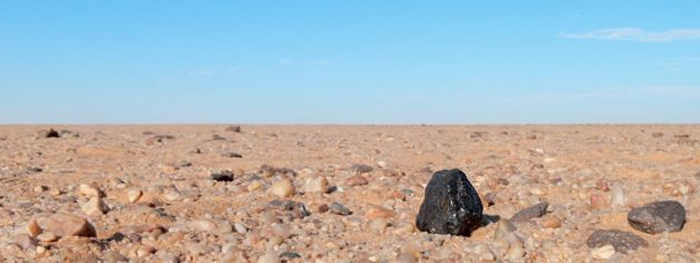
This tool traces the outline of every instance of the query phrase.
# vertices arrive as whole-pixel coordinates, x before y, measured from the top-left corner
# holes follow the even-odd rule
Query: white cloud
[[[644,42],[670,42],[684,40],[700,40],[700,28],[680,29],[673,29],[664,31],[654,32],[647,31],[640,28],[628,27],[626,28],[616,28],[602,29],[578,33],[563,33],[559,34],[560,37],[572,39],[582,39],[627,41]]]

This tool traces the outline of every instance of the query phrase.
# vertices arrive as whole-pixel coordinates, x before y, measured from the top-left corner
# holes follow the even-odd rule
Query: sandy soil
[[[0,262],[452,262],[700,262],[699,184],[700,178],[700,125],[556,126],[241,126],[241,132],[226,131],[226,125],[162,125],[158,126],[0,126]],[[548,215],[515,225],[516,241],[498,239],[498,222],[477,229],[470,237],[428,234],[416,230],[413,224],[427,184],[433,172],[453,168],[463,169],[485,203],[484,214],[507,219],[521,209],[548,200]],[[688,212],[683,231],[652,235],[633,230],[626,221],[629,209],[657,200],[678,200]],[[50,237],[28,233],[27,226],[33,219],[64,213],[86,218],[95,229],[96,237]],[[585,242],[595,229],[615,229],[636,233],[650,244],[627,254],[617,253],[600,258]],[[85,208],[91,197],[79,188],[82,183],[104,192],[105,215]],[[211,180],[210,174],[233,171],[233,182]],[[60,132],[61,138],[46,138],[41,131],[52,128]],[[346,215],[338,214],[333,203],[341,204],[353,213]],[[286,207],[273,200],[291,200],[299,203]],[[285,180],[292,182],[293,190],[278,183]],[[372,167],[367,173],[357,163]],[[325,177],[328,185],[319,182]]]

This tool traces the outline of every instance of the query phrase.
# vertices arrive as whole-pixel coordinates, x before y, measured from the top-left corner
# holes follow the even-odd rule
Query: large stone
[[[635,229],[646,233],[653,234],[667,232],[677,232],[681,231],[685,222],[686,211],[682,204],[676,201],[659,201],[644,205],[644,206],[632,209],[628,214],[628,223]]]
[[[469,236],[471,232],[481,225],[483,213],[483,206],[476,190],[471,184],[464,173],[457,169],[439,171],[434,173],[425,190],[425,196],[420,208],[416,221],[416,225],[419,230],[430,233],[443,234],[464,235]]]
[[[85,219],[74,215],[66,214],[55,214],[50,216],[38,218],[37,223],[44,232],[50,232],[59,237],[72,236],[95,237],[96,233],[94,227]]]
[[[615,230],[595,230],[589,237],[586,243],[589,248],[599,248],[607,245],[611,245],[618,252],[625,254],[631,251],[636,250],[641,247],[648,247],[648,242],[639,236],[630,232]]]

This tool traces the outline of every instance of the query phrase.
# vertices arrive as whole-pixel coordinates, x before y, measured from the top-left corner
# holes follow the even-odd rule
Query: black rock
[[[51,128],[45,133],[44,137],[47,138],[59,138],[60,136],[59,132]]]
[[[230,182],[234,180],[234,176],[233,172],[229,171],[223,171],[219,173],[213,173],[210,175],[210,179],[217,181],[228,182]]]
[[[542,202],[537,204],[523,209],[519,211],[515,214],[513,216],[510,220],[512,222],[525,222],[531,219],[540,217],[546,214],[547,209],[549,205],[548,202]]]
[[[341,204],[336,202],[333,202],[330,207],[330,209],[329,207],[330,213],[339,215],[346,216],[352,214],[352,213],[348,208]]]
[[[615,251],[625,254],[641,247],[647,247],[649,246],[648,242],[641,237],[630,232],[615,230],[595,230],[589,237],[586,243],[589,248],[598,248],[607,245],[612,245],[615,249]]]
[[[632,209],[628,214],[627,218],[630,225],[636,230],[651,234],[654,234],[666,232],[677,232],[681,231],[685,222],[686,211],[682,204],[676,201],[659,201],[644,205],[644,206]]]
[[[425,190],[425,196],[420,208],[416,221],[416,225],[419,230],[426,232],[440,234],[448,234],[469,236],[473,230],[481,226],[483,211],[483,206],[476,190],[471,184],[464,173],[457,169],[439,171],[434,173]]]

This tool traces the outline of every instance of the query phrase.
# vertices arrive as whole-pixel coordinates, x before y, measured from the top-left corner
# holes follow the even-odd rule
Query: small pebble
[[[295,188],[291,181],[286,179],[284,179],[272,185],[268,192],[271,194],[277,196],[281,198],[286,198],[291,196],[295,194]]]
[[[603,260],[609,259],[615,254],[615,250],[613,246],[611,245],[606,245],[599,248],[594,249],[591,251],[591,255],[594,259]]]
[[[129,189],[127,193],[127,198],[130,204],[131,203],[135,203],[142,197],[143,193],[141,190],[137,189]]]
[[[88,197],[105,197],[105,196],[104,192],[97,187],[92,185],[84,184],[80,184],[78,188],[78,191],[80,195]]]
[[[328,189],[329,185],[327,180],[325,177],[321,176],[319,177],[311,178],[307,179],[305,183],[302,188],[302,191],[306,193],[325,193]]]
[[[560,228],[562,225],[562,223],[560,219],[555,215],[550,214],[544,216],[541,221],[541,225],[546,228]]]
[[[349,177],[349,178],[345,180],[345,185],[348,186],[361,186],[366,185],[368,184],[368,180],[364,177],[361,175],[354,175],[356,176]]]
[[[333,202],[330,207],[329,211],[331,212],[329,213],[345,216],[352,214],[352,213],[348,208],[341,204],[336,202]]]
[[[525,208],[514,214],[510,221],[514,223],[518,222],[525,222],[535,218],[543,216],[547,211],[549,204],[548,202],[542,202],[535,205]]]
[[[108,207],[100,197],[92,197],[88,202],[84,204],[81,208],[82,211],[89,215],[101,215],[106,213],[110,210],[109,209]]]

